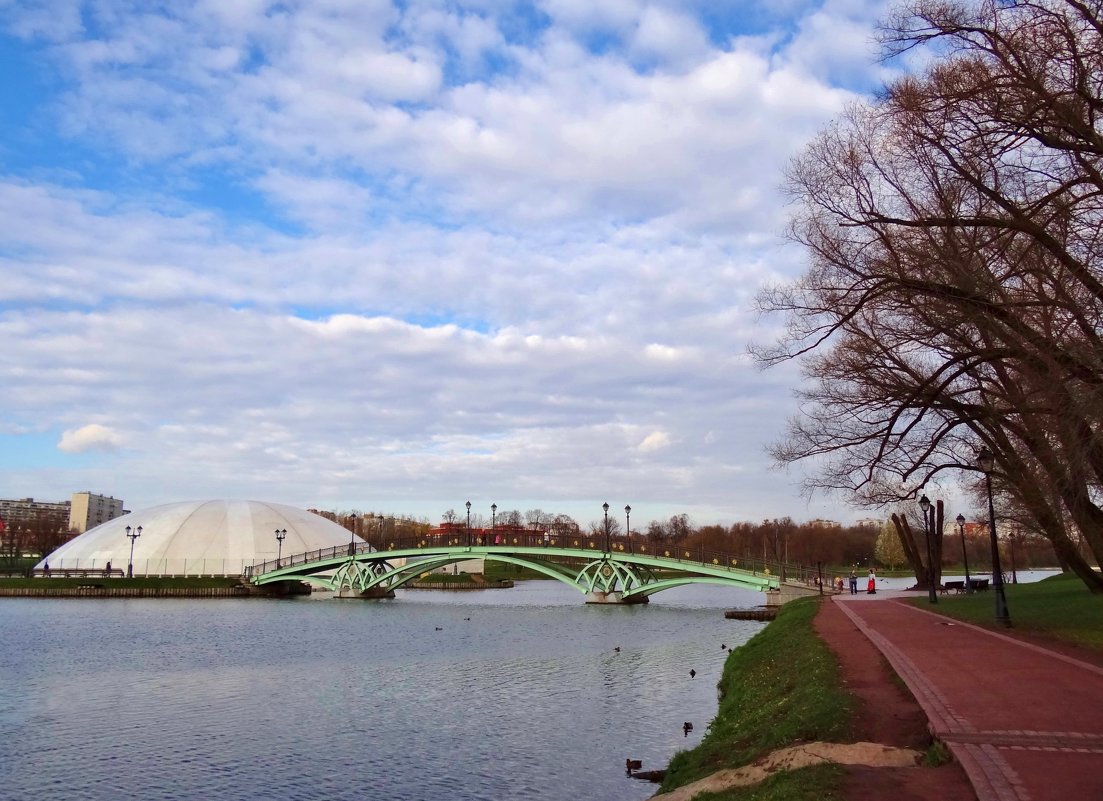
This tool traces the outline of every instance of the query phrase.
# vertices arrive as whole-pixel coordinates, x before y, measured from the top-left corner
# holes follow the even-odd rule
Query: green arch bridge
[[[816,591],[814,569],[671,544],[658,544],[618,537],[509,532],[504,535],[484,529],[369,543],[357,538],[349,544],[257,563],[246,569],[246,577],[256,585],[299,580],[344,595],[372,598],[394,597],[394,590],[432,571],[475,558],[522,566],[569,585],[584,595],[587,603],[646,604],[651,595],[674,587],[698,583],[726,585],[767,593],[769,602],[778,603]]]

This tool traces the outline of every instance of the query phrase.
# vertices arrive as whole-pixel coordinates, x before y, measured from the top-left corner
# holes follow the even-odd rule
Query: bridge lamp
[[[603,503],[604,519],[605,545],[606,554],[611,552],[610,543],[610,534],[608,516],[609,503]]]
[[[497,507],[496,503],[492,503],[491,507],[492,513],[492,531],[496,531],[496,511]]]
[[[991,477],[991,473],[995,465],[995,458],[992,452],[986,447],[980,450],[976,456],[976,464],[985,475],[989,512],[991,549],[992,555],[992,585],[996,599],[995,617],[998,622],[1008,627],[1012,626],[1004,592],[1002,570],[1000,566]]]
[[[139,524],[134,530],[128,525],[125,529],[126,535],[130,540],[130,554],[128,564],[127,578],[133,578],[133,552],[136,539],[141,536],[143,529]]]
[[[937,595],[934,584],[935,576],[931,543],[931,522],[928,514],[931,510],[931,504],[926,495],[923,495],[918,502],[923,513],[924,521],[924,527],[928,560],[928,576],[929,602],[933,604],[937,604]]]
[[[471,545],[471,537],[470,516],[471,502],[468,500],[466,503],[467,517],[467,521],[466,525],[467,529],[467,544],[469,548]]]
[[[282,545],[287,533],[286,529],[275,529],[275,536],[278,542],[278,547],[277,568],[281,567],[282,551]]]
[[[967,593],[971,590],[971,585],[965,539],[965,531],[964,526],[966,521],[963,515],[959,514],[956,519],[960,535],[965,575],[965,589]]]
[[[630,513],[631,509],[630,505],[626,504],[625,508],[626,518],[626,535],[628,542],[628,549],[630,553],[632,552],[631,545]]]

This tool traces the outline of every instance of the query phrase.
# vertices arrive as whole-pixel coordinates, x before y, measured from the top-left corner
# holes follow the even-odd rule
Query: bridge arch
[[[280,581],[299,580],[337,591],[346,589],[361,593],[390,593],[424,573],[458,562],[476,559],[522,566],[576,589],[592,603],[646,603],[651,596],[666,589],[696,583],[736,586],[760,592],[776,590],[781,583],[778,577],[790,566],[761,564],[703,551],[678,553],[647,553],[643,546],[637,552],[621,543],[604,550],[584,540],[584,547],[549,544],[540,540],[481,545],[460,544],[454,539],[442,544],[421,539],[413,542],[391,543],[379,550],[363,543],[292,556],[280,561],[255,564],[247,572],[248,579],[259,585]]]

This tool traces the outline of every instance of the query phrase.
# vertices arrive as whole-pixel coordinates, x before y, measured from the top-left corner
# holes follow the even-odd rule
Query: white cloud
[[[455,214],[557,225],[596,217],[616,222],[678,214],[679,226],[748,231],[772,221],[761,214],[793,149],[851,96],[823,80],[842,64],[852,73],[867,56],[845,56],[870,30],[853,9],[822,9],[806,18],[801,33],[777,57],[752,39],[736,39],[724,50],[710,44],[699,23],[686,12],[659,5],[624,3],[618,8],[558,2],[547,7],[557,23],[536,41],[522,45],[505,42],[494,17],[426,11],[418,5],[402,13],[379,2],[373,8],[337,7],[326,12],[312,6],[267,16],[247,9],[226,29],[186,10],[172,23],[150,14],[121,19],[109,38],[70,41],[64,50],[76,87],[64,96],[67,131],[92,136],[134,158],[154,161],[178,156],[264,175],[308,175],[322,165],[333,181],[349,171],[381,182],[403,176],[395,203],[433,203]],[[517,64],[519,69],[488,79],[445,83],[442,39],[471,28],[473,43],[457,38],[465,64],[488,52]],[[592,25],[623,28],[632,49],[657,60],[653,69],[639,73],[626,55],[592,55],[572,37],[572,31]],[[280,204],[287,202],[280,182],[257,181]],[[253,69],[227,69],[251,50],[258,63]],[[388,23],[405,32],[406,38],[388,38]]]
[[[630,39],[630,49],[638,56],[659,59],[661,63],[680,64],[689,62],[705,55],[709,48],[708,38],[701,25],[689,16],[656,6],[643,9],[636,29]]]
[[[29,2],[14,11],[8,27],[65,79],[43,104],[71,139],[47,150],[104,156],[94,170],[73,159],[0,178],[2,411],[12,430],[61,432],[61,451],[128,446],[106,456],[119,489],[140,503],[191,497],[268,494],[306,506],[360,499],[400,511],[447,496],[481,493],[575,504],[617,493],[662,515],[690,510],[754,519],[792,502],[793,486],[764,475],[763,447],[792,411],[793,370],[757,373],[743,355],[747,342],[770,332],[754,316],[755,288],[799,270],[800,255],[781,244],[780,168],[820,125],[854,95],[847,87],[878,70],[846,54],[868,31],[858,3],[796,4],[799,15],[762,34],[715,44],[691,3],[545,1],[548,27],[517,36],[498,4],[347,2],[280,6],[244,1],[175,7],[172,15],[122,13],[109,1],[48,26]],[[33,480],[89,483],[65,469],[0,473],[7,486]],[[586,42],[605,35],[610,45],[596,53]]]
[[[669,434],[664,431],[654,431],[646,436],[643,441],[639,444],[638,449],[642,452],[652,452],[664,449],[670,446],[671,442]]]
[[[68,453],[81,453],[92,450],[103,451],[110,451],[115,450],[121,446],[122,442],[120,435],[111,429],[99,424],[88,424],[79,428],[64,431],[57,446],[59,450]]]

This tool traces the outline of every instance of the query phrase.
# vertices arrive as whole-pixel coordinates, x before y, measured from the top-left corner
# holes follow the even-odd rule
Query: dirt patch
[[[855,721],[853,734],[856,739],[898,747],[925,751],[931,743],[926,716],[912,696],[894,674],[879,652],[833,601],[824,601],[814,621],[814,628],[838,657],[843,684],[859,699],[860,709]],[[977,799],[972,787],[961,765],[952,762],[938,767],[873,767],[850,764],[844,769],[843,797],[850,801],[924,801],[935,798],[951,801]]]
[[[829,762],[844,765],[858,765],[869,768],[909,768],[915,766],[923,753],[913,749],[897,748],[876,743],[864,742],[845,744],[821,742],[812,742],[777,750],[749,766],[721,771],[665,794],[654,796],[650,801],[688,801],[698,794],[706,792],[717,793],[733,787],[757,784],[776,772],[796,769]]]

